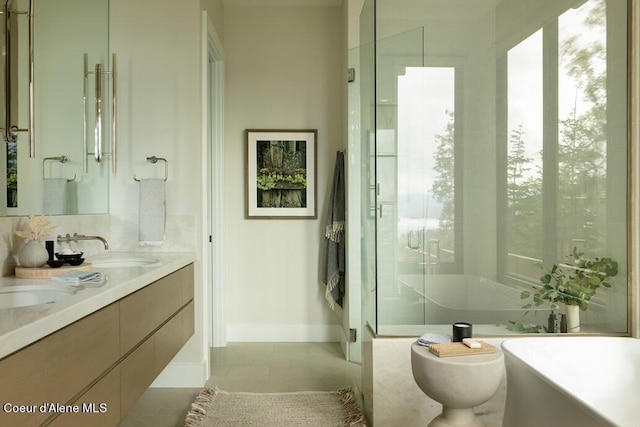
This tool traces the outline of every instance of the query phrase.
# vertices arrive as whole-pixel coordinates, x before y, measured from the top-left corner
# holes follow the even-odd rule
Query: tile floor
[[[349,386],[359,389],[361,366],[344,360],[343,352],[339,343],[229,343],[227,347],[211,349],[211,378],[206,382],[207,387],[217,387],[226,391],[269,392],[311,391],[330,391]],[[183,425],[184,419],[192,401],[200,389],[160,388],[150,388],[144,393],[119,426],[124,427],[179,427]]]

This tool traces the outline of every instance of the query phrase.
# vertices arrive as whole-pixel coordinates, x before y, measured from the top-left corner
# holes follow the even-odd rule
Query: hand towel
[[[64,178],[47,178],[43,180],[43,214],[48,215],[62,215],[67,214],[67,180]]]
[[[51,277],[51,281],[62,282],[75,283],[98,282],[102,281],[102,276],[100,272],[90,271],[69,271],[69,272],[59,275]]]
[[[445,343],[451,342],[451,337],[445,335],[430,333],[424,333],[419,339],[418,337],[417,343],[422,346],[428,347],[432,344]]]
[[[165,183],[164,179],[158,178],[140,180],[139,205],[139,243],[142,245],[159,245],[164,241],[165,227],[165,216],[166,212],[165,201]]]
[[[328,217],[325,229],[325,263],[323,271],[323,281],[326,285],[325,297],[331,308],[340,314],[345,294],[345,240],[344,236],[345,224],[345,190],[344,167],[344,154],[338,150],[335,165],[332,189],[329,206]]]

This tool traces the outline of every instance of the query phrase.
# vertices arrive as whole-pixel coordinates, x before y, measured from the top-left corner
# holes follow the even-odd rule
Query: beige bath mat
[[[245,427],[250,426],[267,427],[367,427],[352,390],[348,388],[333,392],[260,393],[231,393],[216,389],[204,389],[196,398],[185,420],[185,427]]]

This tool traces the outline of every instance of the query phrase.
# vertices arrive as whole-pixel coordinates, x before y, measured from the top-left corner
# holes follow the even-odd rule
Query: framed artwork
[[[317,130],[259,130],[247,129],[246,134],[246,166],[247,170],[246,187],[246,218],[317,219],[316,169],[317,160]]]

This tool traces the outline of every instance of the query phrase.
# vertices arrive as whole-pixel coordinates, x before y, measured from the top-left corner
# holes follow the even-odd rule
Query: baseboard
[[[332,325],[289,325],[274,324],[270,325],[227,325],[227,341],[232,342],[342,342],[344,335],[341,326],[336,324]]]
[[[208,379],[208,372],[205,360],[199,363],[170,363],[149,387],[162,388],[198,388],[203,387]]]

